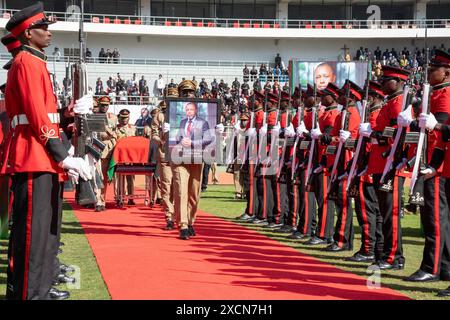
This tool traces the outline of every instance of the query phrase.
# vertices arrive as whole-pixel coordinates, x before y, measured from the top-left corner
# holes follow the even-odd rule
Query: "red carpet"
[[[200,213],[195,226],[198,235],[188,241],[179,240],[177,231],[164,231],[165,221],[161,208],[151,209],[138,206],[122,209],[112,209],[99,213],[79,208],[69,199],[84,230],[97,260],[101,273],[113,299],[155,299],[166,300],[211,299],[215,300],[244,299],[278,300],[301,299],[407,299],[400,293],[387,288],[369,289],[366,285],[366,279],[338,269],[246,228],[206,213]]]

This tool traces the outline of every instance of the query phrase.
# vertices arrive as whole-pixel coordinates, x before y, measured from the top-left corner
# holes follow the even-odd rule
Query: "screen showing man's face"
[[[195,117],[197,112],[197,108],[195,104],[193,103],[187,103],[185,107],[186,116],[190,119],[194,118]]]
[[[326,88],[329,82],[330,82],[334,83],[336,80],[336,76],[331,66],[327,64],[323,64],[316,68],[314,76],[315,82],[318,90],[322,90]]]

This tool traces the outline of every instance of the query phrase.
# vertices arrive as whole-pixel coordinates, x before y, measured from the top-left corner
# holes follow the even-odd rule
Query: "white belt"
[[[11,122],[11,126],[13,129],[18,125],[25,125],[29,124],[29,122],[25,114],[21,114],[14,116]],[[58,113],[49,113],[47,114],[52,124],[60,123],[60,114]]]

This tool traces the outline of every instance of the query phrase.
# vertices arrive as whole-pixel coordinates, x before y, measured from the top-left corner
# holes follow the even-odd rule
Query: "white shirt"
[[[157,88],[162,90],[163,89],[165,88],[165,83],[163,78],[159,78],[157,81]]]

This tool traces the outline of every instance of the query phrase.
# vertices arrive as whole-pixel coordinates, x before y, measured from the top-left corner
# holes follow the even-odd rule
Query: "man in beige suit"
[[[107,173],[113,150],[117,140],[117,137],[115,131],[117,124],[117,118],[115,114],[108,112],[109,107],[110,103],[110,99],[108,96],[104,96],[99,99],[98,103],[99,109],[99,113],[106,113],[108,123],[107,124],[106,131],[99,134],[101,141],[105,144],[105,148],[102,153],[101,158],[101,170],[103,178],[103,188],[98,190],[97,191],[97,201],[95,211],[99,212],[105,210],[106,200],[106,196],[108,181],[108,177]]]
[[[159,105],[159,107],[152,110],[151,135],[151,139],[158,145],[158,151],[156,155],[156,160],[159,165],[160,187],[161,197],[166,219],[166,225],[165,230],[173,230],[175,223],[178,223],[179,218],[174,216],[174,212],[172,188],[172,172],[170,163],[166,161],[165,154],[166,142],[168,138],[168,131],[164,130],[165,126],[165,117],[164,115],[166,107],[165,103],[163,100]]]

